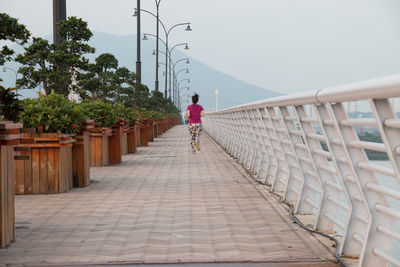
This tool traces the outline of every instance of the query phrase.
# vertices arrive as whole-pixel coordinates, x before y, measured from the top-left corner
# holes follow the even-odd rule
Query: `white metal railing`
[[[400,75],[396,75],[342,86],[293,95],[282,96],[205,114],[203,125],[206,132],[243,165],[257,181],[271,186],[272,191],[281,195],[283,199],[293,204],[296,214],[312,214],[314,219],[313,228],[322,232],[341,233],[339,252],[344,256],[359,257],[359,266],[384,266],[389,265],[400,266],[400,121],[394,112],[392,100],[400,97]],[[354,101],[364,101],[371,114],[370,118],[350,118],[345,106]],[[374,128],[382,142],[360,141],[356,128],[365,126]],[[385,152],[388,159],[386,166],[369,160],[366,150]]]

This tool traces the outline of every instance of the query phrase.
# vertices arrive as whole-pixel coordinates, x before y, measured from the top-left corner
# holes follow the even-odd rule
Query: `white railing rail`
[[[341,234],[339,253],[345,256],[359,257],[359,266],[400,266],[400,121],[394,112],[393,101],[400,101],[400,75],[396,75],[357,83],[299,94],[283,96],[234,107],[219,111],[206,113],[203,124],[206,132],[234,157],[260,182],[270,186],[272,191],[279,194],[287,201],[294,205],[294,211],[298,214],[312,214],[314,229],[324,232]],[[362,101],[372,115],[368,118],[354,118],[349,116],[345,106],[354,101]],[[381,141],[361,141],[358,132],[363,126],[375,130]],[[372,151],[386,153],[388,160],[385,165],[369,160],[367,152]]]

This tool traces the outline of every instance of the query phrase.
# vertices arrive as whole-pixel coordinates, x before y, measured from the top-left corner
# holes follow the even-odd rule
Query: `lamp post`
[[[170,66],[169,68],[170,70],[169,74],[171,75],[171,69],[173,73],[173,76],[175,76],[175,67],[177,63],[182,61],[185,60],[186,60],[186,64],[190,64],[189,58],[184,58],[179,60],[174,63],[171,58],[171,54],[174,48],[181,46],[185,46],[184,49],[187,50],[189,49],[188,43],[179,43],[174,46],[169,50],[165,53],[166,52],[158,51],[165,54],[168,54],[167,61],[168,59],[170,60],[166,62],[169,62]],[[152,34],[146,33],[144,33],[143,41],[144,40],[148,40],[147,35],[155,38],[158,36]],[[170,76],[169,90],[169,94],[170,100],[172,95],[171,92],[171,78]],[[175,91],[175,77],[173,77],[173,87]],[[166,42],[164,41],[160,38],[158,38],[161,42],[162,42],[167,46]],[[154,49],[153,51],[153,55],[157,55],[157,53]],[[168,72],[168,69],[166,65],[166,69]]]
[[[189,86],[184,86],[186,87],[181,87],[183,88],[179,89],[179,95],[181,91],[185,89],[187,89],[188,92],[190,90]]]
[[[161,0],[155,0],[156,6],[156,34],[157,38],[156,39],[156,49],[157,53],[156,58],[156,73],[155,90],[158,91],[159,89],[158,72],[158,60],[159,42],[159,7]]]
[[[156,14],[144,9],[140,9],[140,10],[149,14],[156,18],[157,22],[157,31],[155,36],[156,38],[156,66],[158,66],[158,54],[159,50],[158,41],[160,40],[159,35],[159,24],[161,24],[165,34],[166,40],[164,43],[166,47],[166,53],[165,51],[166,58],[166,62],[168,62],[168,57],[170,57],[172,49],[170,51],[168,46],[169,40],[169,35],[172,30],[177,27],[186,25],[187,26],[185,30],[188,31],[192,31],[190,24],[192,23],[188,22],[182,23],[178,23],[174,25],[167,30],[167,29],[164,24],[159,18],[158,8],[161,1],[162,0],[156,0],[157,12]],[[158,89],[158,69],[156,69],[156,86]],[[167,88],[168,81],[166,77],[165,84],[165,88]],[[165,70],[167,75],[166,76],[167,78],[168,74],[168,70],[167,65]],[[135,11],[134,16],[140,13],[136,10]],[[165,91],[165,97],[167,97],[167,89]],[[186,44],[185,49],[189,49]],[[169,77],[171,80],[171,73]],[[171,90],[171,83],[170,85],[170,92]],[[170,97],[171,99],[171,94]]]
[[[183,46],[183,45],[185,46],[184,49],[187,50],[189,49],[188,44],[189,43],[182,43],[178,44],[174,46],[170,49],[169,54],[170,58],[172,58],[171,55],[172,57],[172,52],[175,48],[179,46]],[[173,69],[174,71],[175,69],[175,64],[182,60],[178,60],[180,61],[175,62]],[[170,85],[169,90],[171,95],[171,83],[169,85]],[[188,57],[187,59],[187,63],[189,61]],[[170,77],[170,82],[171,82],[171,78]],[[174,89],[172,90],[175,90],[175,86]],[[175,83],[175,80],[174,81]],[[175,95],[175,92],[174,93]]]
[[[15,76],[15,82],[16,94],[18,95],[17,81],[17,77],[18,73],[13,69],[12,68],[3,66],[3,72],[6,72],[6,70],[10,70],[10,71],[14,72]]]
[[[155,38],[160,41],[166,46],[166,42],[161,39],[161,38],[149,33],[144,33],[143,40],[148,40],[147,36],[150,36]],[[158,81],[158,70],[159,64],[157,64],[156,67],[156,81]],[[156,62],[158,62],[158,54],[154,49],[153,51],[153,55],[156,55]],[[164,79],[167,79],[167,74],[165,76],[166,78]],[[149,11],[141,10],[147,12]],[[135,13],[136,15],[136,11],[135,9]],[[153,15],[155,14],[149,13]],[[164,90],[167,91],[167,89]],[[165,97],[167,97],[166,94]],[[162,51],[157,51],[160,52]],[[157,89],[156,91],[158,91]]]
[[[191,96],[188,94],[184,94],[186,95],[182,95],[179,99],[179,106],[182,107],[182,98],[186,96],[189,97]]]
[[[141,38],[140,40],[141,32],[141,27],[140,22],[141,24],[140,13],[141,15],[140,9],[141,11],[140,4],[140,0],[137,0],[137,10],[136,14],[137,18],[137,56],[136,67],[137,81],[140,85],[141,83]]]
[[[188,43],[182,43],[174,46],[169,50],[169,58],[171,59],[172,53],[172,52],[176,47],[180,46],[185,45],[184,49],[187,50],[189,50]],[[171,73],[169,73],[169,94],[171,98]],[[173,28],[174,27],[181,25],[186,25],[182,23],[181,24],[177,24],[172,27],[168,32],[167,39],[167,45],[168,43],[168,37],[169,33]],[[186,31],[192,31],[190,27],[190,23],[188,23],[187,26]],[[171,65],[171,61],[170,62],[170,68],[172,67]]]
[[[186,78],[181,80],[177,83],[177,90],[176,88],[177,93],[175,99],[177,100],[175,100],[176,102],[174,103],[177,103],[177,106],[180,106],[180,96],[179,92],[180,84],[181,82],[186,81],[189,83],[190,83],[190,79]]]
[[[176,96],[176,89],[175,85],[177,78],[175,74],[175,68],[178,63],[186,60],[186,64],[190,64],[189,58],[183,58],[178,60],[174,63],[173,64],[173,69],[172,67],[173,73],[173,84],[172,88],[173,88],[174,99],[176,99],[175,94]],[[171,89],[171,84],[170,85],[170,91]],[[170,62],[172,62],[171,60]],[[171,78],[170,81],[171,82]]]
[[[183,79],[178,82],[177,83],[176,89],[174,90],[176,90],[175,97],[175,101],[178,105],[179,103],[178,104],[179,98],[179,93],[180,83],[184,81],[188,81],[186,82],[190,83],[190,79]]]
[[[58,34],[57,25],[58,22],[66,20],[66,0],[53,0],[53,43],[56,45],[60,45],[62,42],[63,41]]]
[[[182,69],[176,72],[175,74],[175,78],[177,81],[178,77],[178,74],[184,71],[187,71],[184,73],[189,73],[189,69],[187,68],[183,68],[185,69]],[[176,90],[178,93],[179,95],[178,89],[179,91],[179,84],[177,88],[176,89]],[[191,82],[189,81],[188,81],[189,83]]]

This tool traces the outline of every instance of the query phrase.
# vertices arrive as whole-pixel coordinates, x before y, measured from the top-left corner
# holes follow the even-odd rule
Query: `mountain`
[[[191,91],[183,90],[181,95],[194,92],[200,94],[200,99],[199,103],[207,110],[215,110],[215,100],[216,102],[215,90],[218,89],[218,109],[226,108],[237,105],[280,95],[279,93],[249,84],[231,76],[215,70],[198,60],[194,59],[178,50],[174,48],[173,57],[174,62],[179,59],[188,57],[190,61],[189,66],[183,61],[176,65],[176,70],[186,68],[190,68],[190,74],[185,74],[184,71],[179,74],[179,79],[190,78],[190,85],[183,81],[181,84],[181,88],[189,85]],[[96,57],[103,53],[112,53],[119,61],[119,66],[124,66],[131,70],[135,71],[136,61],[136,35],[118,36],[106,33],[99,32],[95,32],[89,44],[96,48],[96,54],[88,56],[91,61]],[[155,57],[151,54],[155,46],[154,40],[150,37],[148,41],[142,41],[142,82],[148,86],[151,90],[154,88],[155,74]],[[0,77],[2,77],[6,86],[13,86],[15,82],[15,75],[10,73],[0,72]],[[159,70],[159,90],[164,93],[164,78],[163,73],[166,67],[162,64]],[[19,92],[26,97],[31,97],[36,94],[30,90],[24,90]],[[18,65],[13,62],[6,65],[16,70],[18,69]],[[164,54],[160,53],[159,62],[164,64],[165,58]],[[23,51],[17,47],[12,48],[19,53]],[[164,47],[160,45],[161,51],[164,51]],[[52,38],[47,35],[46,39]],[[188,54],[190,55],[190,49]]]

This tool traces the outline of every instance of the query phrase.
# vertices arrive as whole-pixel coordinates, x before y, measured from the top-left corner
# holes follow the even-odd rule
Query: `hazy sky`
[[[243,1],[231,0],[162,0],[160,8],[161,20],[167,25],[183,22],[192,22],[193,32],[185,32],[183,28],[178,28],[171,34],[170,44],[189,41],[191,48],[189,55],[209,65],[215,69],[256,85],[283,93],[288,93],[315,89],[400,72],[400,0],[247,0]],[[67,15],[80,17],[87,21],[92,30],[121,35],[136,34],[136,20],[132,16],[137,0],[67,0]],[[50,34],[52,30],[52,0],[0,0],[0,12],[4,12],[20,19],[35,36],[42,36]],[[143,13],[143,32],[155,33],[154,19]],[[155,0],[142,0],[142,8],[155,11]]]

